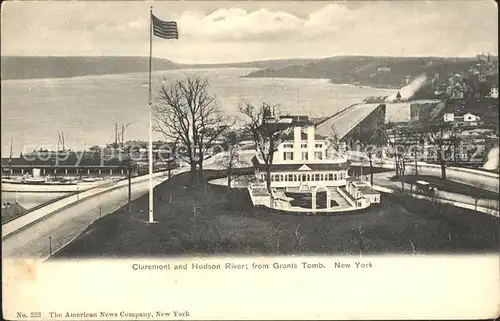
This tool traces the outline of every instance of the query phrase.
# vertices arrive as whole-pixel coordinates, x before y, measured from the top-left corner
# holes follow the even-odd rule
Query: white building
[[[498,87],[492,87],[490,90],[489,94],[490,98],[492,98],[497,99],[499,96]]]
[[[454,113],[445,113],[443,117],[445,123],[446,122],[454,122],[455,119],[454,115],[455,117]]]
[[[467,113],[463,115],[463,121],[466,122],[477,122],[481,120],[482,119],[478,116],[471,113]]]
[[[346,189],[355,199],[358,203],[362,199],[366,199],[370,203],[380,203],[380,193],[373,189],[368,181],[363,181],[355,177],[348,177],[346,184]]]
[[[467,113],[462,115],[456,115],[453,113],[444,113],[443,118],[444,122],[452,122],[458,125],[477,126],[481,120],[481,118],[480,117],[476,115],[471,113]]]
[[[290,116],[279,121],[289,122],[290,133],[273,154],[273,163],[270,168],[272,195],[281,200],[287,201],[291,199],[284,193],[300,193],[309,194],[311,199],[311,209],[316,211],[318,203],[316,198],[318,192],[326,192],[326,203],[325,210],[336,208],[356,207],[359,205],[353,203],[351,197],[345,195],[346,180],[348,175],[349,162],[346,155],[341,155],[335,151],[328,139],[315,133],[315,127],[307,117]],[[255,170],[255,177],[261,184],[266,183],[267,166],[258,152],[252,160]],[[360,206],[366,207],[370,204],[364,203]],[[260,190],[262,192],[262,184]]]

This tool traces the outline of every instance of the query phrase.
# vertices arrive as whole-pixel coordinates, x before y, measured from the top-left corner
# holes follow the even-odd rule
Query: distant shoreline
[[[64,76],[41,77],[43,76],[26,78],[6,78],[2,77],[2,81],[16,81],[39,80],[50,80],[71,79],[75,79],[87,77],[102,76],[116,76],[128,74],[147,74],[149,71],[143,71],[139,72],[136,71],[132,72],[104,73]],[[346,83],[334,82],[330,79],[326,78],[298,77],[264,77],[250,76],[247,74],[239,77],[239,78],[272,79],[291,79],[314,80],[325,80],[334,85],[347,85],[357,87],[361,87],[382,89],[395,90],[400,89],[400,87],[392,86],[386,86],[375,84]],[[153,70],[153,73],[183,70],[192,70],[197,69],[201,70],[206,69],[254,69],[258,70],[263,68],[237,67],[207,67],[209,66],[197,67],[188,66],[185,68],[179,68],[165,69]]]
[[[2,77],[1,79],[4,81],[15,81],[38,80],[49,80],[70,79],[87,77],[102,76],[110,76],[131,75],[148,74],[148,70],[144,71],[121,72],[113,73],[89,74],[76,75],[72,76],[62,76],[41,77],[20,78],[6,78]],[[195,70],[218,69],[254,69],[258,70],[260,68],[242,67],[211,67],[207,66],[199,67],[186,66],[186,67],[166,69],[161,69],[153,70],[152,73],[173,71],[186,70]]]
[[[393,85],[394,86],[386,85],[374,84],[354,82],[354,83],[339,82],[335,82],[331,79],[327,78],[302,77],[283,77],[275,76],[277,77],[267,76],[255,76],[247,74],[239,77],[242,78],[254,78],[259,79],[257,78],[266,79],[290,79],[313,80],[327,80],[330,84],[337,85],[347,85],[357,87],[361,87],[369,89],[372,88],[378,89],[399,90],[401,89],[401,87]]]

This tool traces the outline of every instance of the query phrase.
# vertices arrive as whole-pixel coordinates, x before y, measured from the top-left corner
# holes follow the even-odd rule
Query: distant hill
[[[179,64],[167,59],[153,58],[153,70],[164,70],[184,68],[256,68],[261,69],[250,73],[245,77],[315,78],[325,78],[334,83],[346,83],[360,85],[401,88],[407,76],[414,77],[426,72],[431,77],[437,72],[444,77],[451,73],[463,72],[476,65],[476,58],[439,58],[435,57],[415,58],[392,57],[350,56],[340,56],[322,59],[283,59],[233,63],[201,64]],[[38,56],[31,57],[15,56],[1,57],[1,79],[57,78],[92,75],[116,74],[148,71],[149,57],[125,57],[111,56],[97,57],[93,56],[83,57],[61,57],[50,56],[46,57]]]
[[[144,72],[148,72],[149,57],[120,57],[116,56],[90,57],[35,56],[31,57],[25,56],[6,56],[1,58],[1,75],[2,79],[57,78],[91,75],[118,74],[123,73]],[[297,59],[267,60],[251,62],[208,64],[178,64],[167,59],[153,58],[153,70],[164,70],[184,68],[223,68],[227,67],[240,68],[282,68],[291,65],[309,63],[319,59]]]
[[[430,57],[417,58],[409,57],[382,57],[360,56],[340,56],[336,57],[327,58],[303,64],[291,65],[281,68],[269,68],[252,72],[246,77],[270,77],[293,78],[322,78],[329,79],[334,83],[347,83],[351,84],[399,88],[403,85],[407,76],[415,77],[423,73],[425,73],[432,77],[436,72],[442,76],[446,76],[450,73],[455,73],[465,71],[471,67],[475,67],[476,62],[476,58],[452,58]]]
[[[179,66],[193,68],[273,68],[271,69],[283,68],[289,66],[297,65],[306,64],[321,60],[320,58],[313,59],[309,59],[305,58],[303,59],[297,58],[299,59],[285,59],[265,60],[245,62],[229,63],[203,64],[179,64]]]
[[[1,56],[1,75],[2,79],[18,79],[41,78],[59,78],[90,75],[117,74],[121,73],[144,72],[148,72],[149,57],[47,57]],[[169,60],[155,58],[153,64],[154,70],[165,70],[178,68],[177,64]]]

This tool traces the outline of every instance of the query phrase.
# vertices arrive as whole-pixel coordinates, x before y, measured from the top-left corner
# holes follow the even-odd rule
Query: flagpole
[[[152,12],[153,8],[151,5],[150,10],[150,24],[149,28],[150,34],[150,41],[149,64],[149,82],[148,80],[149,88],[149,156],[149,202],[149,221],[150,223],[154,222],[153,203],[153,181],[152,177],[153,173],[153,159],[152,128],[152,90],[151,86],[152,62],[152,34],[153,28],[152,24],[153,14]]]

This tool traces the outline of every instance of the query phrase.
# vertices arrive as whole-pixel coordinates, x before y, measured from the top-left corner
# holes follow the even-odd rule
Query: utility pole
[[[114,145],[115,149],[117,147],[118,131],[118,125],[119,124],[115,123],[115,138]]]
[[[125,128],[123,124],[121,127],[120,143],[120,146],[123,147],[124,145],[124,134]]]
[[[417,155],[418,151],[415,151],[414,155],[415,169],[415,174],[417,177],[418,173],[418,164]]]
[[[124,139],[124,133],[125,131],[131,123],[131,122],[127,123],[126,125],[122,125],[121,132],[121,136],[120,134],[121,140],[121,145],[123,148],[125,140]]]
[[[129,146],[128,151],[128,212],[132,212],[132,201],[131,182],[131,154],[130,152],[131,146]]]
[[[51,236],[49,236],[49,257],[53,256],[52,255],[51,239]]]

